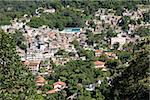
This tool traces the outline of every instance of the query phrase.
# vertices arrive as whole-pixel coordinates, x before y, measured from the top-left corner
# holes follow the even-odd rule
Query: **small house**
[[[95,68],[99,68],[102,69],[106,68],[105,63],[106,62],[99,61],[95,61],[94,64],[95,64]]]
[[[103,54],[103,50],[95,50],[95,56],[98,57],[102,55]]]
[[[86,90],[89,91],[94,91],[95,89],[95,84],[89,84],[91,85],[86,85]]]
[[[49,90],[49,91],[45,93],[49,94],[53,94],[56,93],[56,90],[52,89],[54,90]]]
[[[50,90],[47,92],[45,93],[49,94],[53,94],[64,89],[65,87],[66,89],[66,83],[65,82],[57,81],[59,82],[55,82],[54,85],[53,83],[54,89]]]
[[[54,88],[55,91],[59,91],[63,90],[66,86],[66,83],[64,82],[58,81],[60,82],[56,82],[53,84]]]

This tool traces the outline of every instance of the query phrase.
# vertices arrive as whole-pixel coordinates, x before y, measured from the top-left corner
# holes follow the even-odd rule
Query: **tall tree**
[[[145,40],[141,42],[137,45],[139,48],[140,49],[135,52],[133,60],[129,63],[129,67],[128,67],[120,74],[116,77],[114,79],[112,84],[111,93],[114,93],[112,97],[115,97],[120,100],[148,100],[149,98],[149,88],[150,88],[148,84],[148,80],[149,76],[148,77],[149,70],[148,72],[149,66],[149,56],[148,58],[149,52],[149,39],[145,39]],[[112,100],[112,98],[110,99]]]
[[[3,100],[34,100],[36,98],[35,94],[36,94],[34,81],[34,77],[32,75],[22,64],[19,57],[16,53],[16,48],[15,41],[13,41],[12,36],[11,38],[9,34],[2,32],[4,31],[0,31],[0,66],[0,81],[1,79],[0,86],[0,98]]]
[[[87,90],[85,86],[90,84],[94,84],[98,82],[97,81],[101,79],[106,79],[104,78],[109,75],[107,75],[105,76],[104,73],[106,74],[105,72],[103,72],[100,70],[95,69],[93,63],[89,61],[75,60],[73,61],[71,61],[65,64],[65,66],[56,66],[54,69],[54,73],[50,75],[52,76],[50,78],[55,80],[56,82],[59,79],[67,84],[67,88],[65,89],[66,93],[67,98],[68,97],[72,95],[77,93],[77,99],[79,100],[83,100],[83,98],[87,98],[89,100],[95,99],[98,100],[103,100],[104,97],[101,92],[99,88],[102,86],[96,86],[97,89],[91,92]],[[103,90],[105,87],[104,85]],[[105,83],[106,85],[108,84],[106,83]],[[61,100],[63,100],[62,98]]]

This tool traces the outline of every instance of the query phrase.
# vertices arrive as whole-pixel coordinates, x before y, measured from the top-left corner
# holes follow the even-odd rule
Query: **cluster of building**
[[[46,92],[47,94],[51,94],[61,91],[66,88],[67,88],[66,83],[61,81],[57,81],[59,82],[55,82],[53,85],[53,89]],[[47,85],[47,81],[45,80],[43,76],[37,76],[35,82],[36,80],[36,85],[39,91],[46,83]]]
[[[105,55],[107,58],[112,59],[118,59],[117,55],[116,54],[112,52],[108,52],[101,50],[95,50],[95,57],[100,57],[101,55]],[[100,69],[102,69],[102,71],[107,71],[108,70],[106,66],[106,62],[100,61],[96,61],[94,62],[95,68]]]
[[[102,55],[106,55],[108,58],[113,59],[118,59],[117,55],[114,53],[101,50],[95,50],[94,47],[89,46],[86,41],[87,39],[84,28],[80,28],[76,27],[72,28],[67,28],[62,31],[60,31],[57,29],[51,29],[48,27],[43,25],[42,27],[38,28],[32,28],[26,25],[26,23],[30,21],[30,17],[26,15],[24,15],[24,17],[20,19],[15,19],[11,21],[12,25],[5,25],[0,27],[6,32],[11,33],[15,33],[17,29],[18,30],[23,33],[23,35],[25,38],[25,43],[27,47],[26,51],[23,50],[16,46],[17,52],[20,56],[22,61],[27,68],[34,74],[37,75],[36,79],[36,83],[37,87],[41,87],[48,83],[47,82],[41,75],[46,75],[52,72],[52,68],[50,63],[41,66],[42,62],[50,59],[51,58],[54,63],[57,64],[63,65],[71,60],[80,60],[78,59],[86,60],[86,57],[80,57],[77,52],[75,48],[71,42],[76,39],[84,49],[89,49],[95,51],[95,57],[99,57]],[[130,33],[131,34],[138,28],[142,26],[148,25],[150,24],[142,22],[141,24],[128,24],[129,28],[126,32],[122,30],[120,26],[118,25],[122,20],[122,16],[119,16],[115,15],[115,11],[111,9],[105,10],[107,9],[99,9],[95,14],[96,19],[92,20],[96,25],[95,29],[88,27],[88,29],[92,31],[94,35],[95,34],[100,33],[106,30],[107,26],[111,27],[118,34],[116,37],[112,37],[110,38],[110,42],[111,48],[113,48],[113,44],[118,43],[119,43],[119,50],[122,50],[122,46],[127,43],[131,42],[135,42],[139,37],[138,36],[132,37],[130,37]],[[125,16],[129,16],[132,20],[137,20],[143,17],[143,12],[144,14],[145,10],[139,9],[136,11],[129,11],[125,9],[126,10],[122,13],[124,17]],[[55,93],[62,90],[67,87],[65,82],[57,81],[59,82],[54,83],[53,85],[53,89],[47,92],[47,94],[50,94]],[[100,61],[94,61],[95,68],[100,69],[102,69],[102,71],[107,71],[106,62]],[[69,53],[71,53],[75,54],[74,56],[70,56],[54,55],[61,49],[62,49]],[[36,9],[36,14],[40,16],[39,10],[41,9],[45,11],[42,12],[49,13],[55,13],[55,9],[49,9],[40,8]],[[89,84],[87,90],[92,91],[94,88],[92,84],[90,86]],[[44,67],[45,68],[45,72],[44,73],[40,72],[40,69]],[[87,20],[87,26],[89,26]],[[101,81],[98,82],[101,83]]]
[[[134,33],[139,27],[146,26],[150,26],[149,23],[146,23],[142,21],[141,22],[140,24],[136,21],[142,18],[143,18],[143,14],[146,12],[148,12],[148,9],[147,8],[143,9],[144,8],[138,8],[135,12],[134,10],[130,10],[124,9],[123,13],[122,11],[122,16],[119,16],[115,14],[116,11],[112,9],[105,9],[101,8],[96,12],[95,13],[95,19],[93,21],[96,25],[95,29],[91,28],[90,28],[93,33],[95,34],[99,33],[104,32],[106,31],[108,27],[114,30],[115,33],[118,33],[117,37],[111,37],[110,44],[111,42],[111,49],[113,45],[114,44],[118,42],[120,45],[118,49],[121,50],[122,50],[122,47],[125,43],[134,42],[138,39],[139,39],[139,36],[131,37],[130,35]],[[123,23],[123,16],[128,16],[130,19],[135,21],[136,23],[137,24],[132,24],[132,23],[127,26],[129,27],[127,31],[122,30],[122,29],[119,24],[122,23]],[[88,26],[88,23],[87,24]]]
[[[24,63],[29,62],[31,63],[26,65],[28,66],[28,67],[32,72],[37,73],[39,69],[40,63],[42,61],[46,60],[50,58],[57,64],[63,64],[67,62],[71,59],[79,59],[78,56],[67,58],[59,56],[55,56],[55,54],[59,49],[63,49],[68,52],[71,52],[76,53],[76,51],[74,47],[71,43],[74,39],[77,39],[82,42],[82,41],[85,42],[85,39],[79,38],[84,35],[82,34],[81,36],[82,30],[83,29],[77,28],[67,28],[62,31],[60,31],[57,29],[51,29],[48,27],[43,25],[42,27],[38,28],[32,28],[26,25],[27,22],[31,20],[26,16],[22,17],[24,18],[18,19],[13,19],[15,20],[11,21],[11,25],[5,25],[0,27],[6,32],[15,34],[16,30],[18,30],[23,33],[23,35],[25,38],[25,43],[27,46],[26,52],[18,47],[17,48],[17,53],[20,55],[21,59]],[[21,21],[24,20],[24,22]]]

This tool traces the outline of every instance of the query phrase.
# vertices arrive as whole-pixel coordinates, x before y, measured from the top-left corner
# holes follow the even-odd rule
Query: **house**
[[[103,54],[103,50],[95,50],[95,56],[98,57],[102,55]]]
[[[118,42],[119,44],[119,48],[117,49],[121,50],[123,45],[127,42],[127,37],[124,37],[120,34],[118,34],[117,37],[112,37],[111,40],[111,48],[114,46],[112,45]]]
[[[106,68],[105,63],[106,62],[99,61],[95,61],[94,64],[95,64],[95,68],[105,69]]]
[[[79,58],[82,60],[86,60],[86,58],[87,57],[83,56]]]
[[[31,71],[32,71],[33,74],[36,74],[39,70],[40,65],[41,61],[36,60],[38,61],[30,61],[26,60],[25,62],[24,60],[24,65]]]
[[[106,54],[109,58],[113,58],[117,59],[118,58],[116,54],[112,52],[105,52],[105,56]]]
[[[66,83],[64,82],[59,81],[57,82],[56,82],[53,84],[55,92],[56,91],[61,91],[62,90],[66,87]]]
[[[52,58],[53,62],[58,65],[63,65],[69,61],[70,59],[66,57],[61,57],[60,55],[56,55],[56,56]]]
[[[52,89],[54,90],[49,90],[49,91],[45,93],[49,94],[53,94],[56,93],[56,90]]]
[[[52,8],[53,9],[44,9],[44,11],[42,12],[47,13],[55,13],[56,10]]]
[[[98,80],[97,84],[98,83],[100,86],[103,81],[104,80]]]
[[[37,76],[36,79],[36,86],[44,86],[45,83],[46,85],[46,80],[41,76]]]
[[[91,85],[86,85],[86,88],[84,88],[88,91],[94,91],[95,89],[95,84],[89,84]]]
[[[66,83],[64,82],[59,81],[57,82],[56,82],[53,84],[54,88],[53,90],[49,90],[49,91],[45,93],[49,94],[53,94],[64,89],[65,87],[66,89]]]

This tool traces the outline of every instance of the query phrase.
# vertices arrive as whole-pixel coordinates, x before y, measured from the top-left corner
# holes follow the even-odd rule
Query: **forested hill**
[[[149,94],[149,90],[150,88],[148,84],[149,78],[149,55],[150,47],[149,49],[150,38],[146,38],[139,42],[138,42],[136,46],[134,47],[136,48],[135,52],[133,56],[133,58],[130,62],[129,67],[128,67],[120,74],[116,77],[115,77],[110,90],[111,90],[112,97],[113,97],[118,100],[120,100],[122,98],[130,100],[148,100]]]
[[[124,0],[53,0],[33,0],[35,1],[27,0],[0,0],[0,26],[3,30],[0,29],[0,100],[70,100],[67,98],[76,98],[74,100],[85,100],[83,99],[92,100],[149,100],[149,92],[150,88],[149,83],[149,55],[150,51],[149,20],[149,11],[148,7],[150,4],[149,0],[134,0],[130,1]],[[42,78],[43,82],[37,82],[38,77]],[[72,29],[68,32],[61,31],[65,29]],[[39,63],[33,68],[35,61]],[[58,84],[57,88],[54,87]],[[96,16],[97,12],[99,16]]]
[[[81,9],[84,10],[84,14],[87,16],[89,16],[91,15],[100,8],[106,8],[111,9],[109,8],[116,10],[116,14],[120,14],[123,10],[123,8],[131,9],[135,10],[136,9],[138,4],[142,4],[147,5],[149,4],[148,0],[142,0],[140,1],[136,0],[128,2],[129,1],[113,1],[109,0],[105,1],[101,0],[103,1],[95,0],[96,1],[87,0],[79,1],[81,0],[74,1],[76,0],[41,0],[29,1],[15,0],[17,1],[9,0],[1,0],[0,3],[0,25],[3,25],[10,24],[10,20],[14,18],[23,16],[25,14],[34,15],[35,13],[35,9],[39,8],[37,7],[42,7],[47,8],[51,7],[57,10],[57,12],[59,12],[63,9],[67,7],[69,4],[69,6],[77,9]]]

